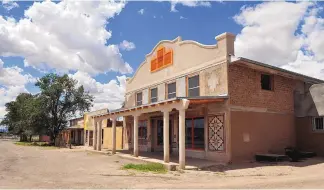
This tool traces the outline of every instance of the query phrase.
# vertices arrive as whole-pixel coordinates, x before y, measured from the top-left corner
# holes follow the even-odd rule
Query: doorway
[[[157,134],[155,135],[150,135],[152,136],[151,141],[151,145],[155,145],[164,147],[163,146],[163,122],[163,118],[154,118],[156,119],[151,119],[151,127],[152,125],[151,132],[153,134]],[[169,121],[169,148],[170,154],[172,153],[172,149],[173,127],[173,123],[171,118]],[[151,151],[154,152],[154,146],[151,146]],[[156,141],[156,144],[155,143]]]
[[[89,146],[93,146],[93,131],[89,131]]]

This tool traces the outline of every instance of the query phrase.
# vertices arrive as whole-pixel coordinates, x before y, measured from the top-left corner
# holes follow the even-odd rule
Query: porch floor
[[[139,152],[139,156],[138,157],[134,157],[132,151],[128,150],[116,150],[116,155],[122,158],[136,160],[154,163],[159,163],[163,164],[170,170],[175,170],[178,166],[178,155],[170,154],[170,162],[168,163],[164,163],[163,158],[163,152]],[[185,169],[188,170],[202,170],[209,167],[217,165],[223,165],[223,164],[203,159],[194,158],[186,157],[186,164]],[[105,149],[100,150],[102,151],[93,150],[93,148],[91,147],[86,147],[85,145],[84,149],[95,152],[105,154],[111,154],[111,150]]]
[[[132,156],[133,152],[129,150],[118,150],[120,151],[115,151],[123,157],[124,157],[141,160],[144,161],[158,163],[170,165],[177,167],[179,162],[179,160],[178,155],[172,154],[170,154],[170,162],[168,163],[164,163],[164,156],[163,152],[139,152],[139,156],[137,157]],[[203,159],[186,157],[186,165],[185,169],[188,170],[200,170],[209,167],[217,165],[221,165],[215,161],[211,161]]]

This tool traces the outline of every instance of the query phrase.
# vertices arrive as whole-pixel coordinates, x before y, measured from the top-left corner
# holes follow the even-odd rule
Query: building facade
[[[235,36],[229,33],[225,33],[216,37],[217,43],[213,45],[205,45],[189,40],[183,40],[179,37],[171,41],[167,40],[160,41],[146,57],[143,63],[139,67],[132,78],[127,79],[126,86],[125,105],[121,109],[93,116],[95,133],[99,137],[102,133],[100,129],[104,120],[112,119],[112,143],[117,140],[114,136],[116,129],[116,117],[123,117],[124,137],[123,144],[125,149],[133,150],[134,156],[138,156],[141,151],[157,152],[164,151],[164,161],[169,162],[170,155],[179,156],[179,167],[184,169],[186,157],[200,158],[222,163],[251,160],[256,153],[282,153],[287,146],[297,146],[296,120],[301,119],[312,126],[312,119],[303,119],[319,116],[317,112],[304,111],[305,105],[296,106],[300,102],[304,101],[305,97],[298,99],[299,95],[305,92],[314,84],[322,83],[323,81],[243,58],[235,57],[234,46]],[[306,106],[316,108],[315,102],[309,102]],[[296,116],[296,112],[304,113]],[[113,152],[117,149],[113,146]]]
[[[96,149],[101,150],[101,148],[110,149],[112,149],[113,144],[112,143],[112,123],[110,120],[106,119],[102,120],[100,124],[101,124],[100,129],[100,133],[98,133],[98,129],[93,126],[95,126],[97,121],[94,120],[93,116],[107,114],[109,110],[105,109],[101,109],[96,111],[85,113],[83,118],[84,118],[83,128],[84,130],[84,145],[90,147],[96,147]],[[120,121],[116,121],[116,148],[120,150],[121,149],[123,148],[123,123]],[[100,139],[99,137],[100,134]]]

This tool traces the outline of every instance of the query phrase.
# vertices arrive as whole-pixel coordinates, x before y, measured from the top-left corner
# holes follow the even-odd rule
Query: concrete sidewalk
[[[174,161],[178,160],[176,156],[171,156],[170,158],[170,162],[168,163],[164,163],[163,158],[163,152],[140,152],[138,157],[134,157],[131,153],[131,151],[125,150],[116,150],[116,155],[122,158],[127,159],[141,161],[152,163],[159,163],[164,165],[167,169],[171,171],[178,170],[178,169],[179,164]],[[222,165],[218,163],[211,161],[200,159],[190,158],[186,158],[186,165],[185,170],[201,170],[204,168],[206,168],[217,165]],[[111,155],[112,153],[111,151],[107,149],[103,149],[100,151],[95,150],[91,147],[81,146],[83,147],[74,147],[76,148],[80,148],[90,152],[108,155]]]

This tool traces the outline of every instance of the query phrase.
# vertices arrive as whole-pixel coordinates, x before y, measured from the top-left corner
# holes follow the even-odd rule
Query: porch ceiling
[[[123,116],[130,115],[131,112],[143,111],[147,109],[149,109],[153,111],[160,111],[164,108],[170,106],[168,107],[172,107],[172,104],[181,104],[185,101],[189,102],[188,106],[190,104],[200,104],[217,102],[221,102],[229,98],[226,94],[221,96],[209,96],[189,97],[178,97],[171,99],[166,100],[153,103],[144,105],[137,106],[129,108],[124,108],[112,111],[106,114],[104,114],[92,116],[94,118],[99,118],[118,117]]]

